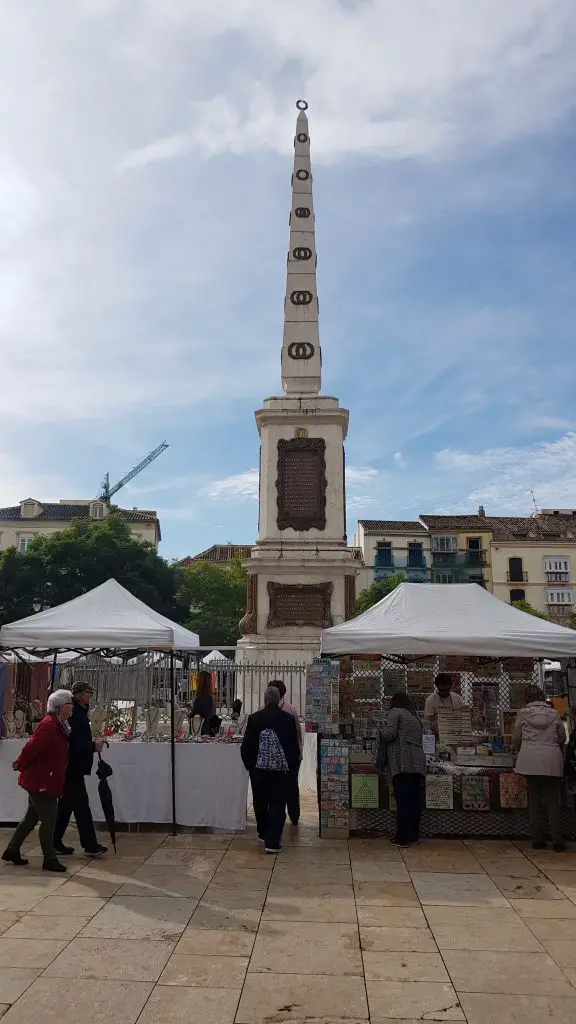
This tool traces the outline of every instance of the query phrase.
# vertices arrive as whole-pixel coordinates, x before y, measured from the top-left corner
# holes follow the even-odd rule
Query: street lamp
[[[35,613],[46,610],[51,607],[52,585],[48,581],[43,585],[41,596],[35,597],[32,603],[32,606]]]

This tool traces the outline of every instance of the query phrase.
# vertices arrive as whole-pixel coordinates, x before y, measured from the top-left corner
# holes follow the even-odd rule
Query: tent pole
[[[172,649],[170,652],[170,706],[171,728],[171,783],[172,805],[172,835],[177,835],[176,800],[175,760],[175,689],[174,666],[174,655]]]
[[[54,686],[56,673],[57,659],[58,653],[55,649],[51,670],[51,682],[50,687],[51,691],[54,691]]]

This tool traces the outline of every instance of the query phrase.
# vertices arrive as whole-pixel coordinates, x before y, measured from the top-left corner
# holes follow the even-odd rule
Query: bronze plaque
[[[269,582],[267,586],[270,602],[270,606],[267,624],[268,628],[311,625],[326,629],[332,625],[331,607],[332,583],[324,583],[311,585],[299,584],[287,585]]]
[[[326,494],[325,441],[320,438],[299,438],[278,441],[277,507],[277,525],[280,530],[291,528],[298,531],[306,531],[312,528],[324,531],[326,524]]]
[[[345,575],[345,620],[347,621],[354,618],[356,614],[356,579],[355,575]]]

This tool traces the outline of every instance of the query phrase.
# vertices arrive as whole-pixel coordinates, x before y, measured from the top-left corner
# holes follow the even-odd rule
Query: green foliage
[[[174,567],[156,553],[152,545],[134,540],[127,524],[119,514],[112,513],[103,520],[84,520],[73,523],[71,527],[51,536],[37,538],[23,554],[12,548],[0,552],[0,625],[33,614],[33,600],[50,594],[49,603],[55,606],[70,600],[113,578],[153,609],[182,623],[188,608],[179,605],[176,595],[178,577]]]
[[[364,612],[395,590],[398,585],[404,581],[404,573],[398,572],[388,578],[372,584],[361,592],[357,598],[356,607],[357,614]]]
[[[202,560],[179,570],[180,581],[177,593],[179,601],[190,609],[186,626],[199,634],[202,645],[216,647],[234,645],[240,637],[239,621],[244,614],[246,605],[246,581],[247,575],[241,560],[238,556],[225,566]]]
[[[525,600],[520,600],[522,601],[513,602],[513,606],[519,610],[527,613],[536,617],[549,621],[549,616],[539,611],[533,607],[530,603]]]

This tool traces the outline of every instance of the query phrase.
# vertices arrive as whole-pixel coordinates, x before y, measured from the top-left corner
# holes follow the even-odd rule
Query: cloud
[[[214,501],[227,501],[250,498],[257,499],[259,488],[259,469],[252,469],[244,472],[213,481],[202,488],[200,492],[200,497],[204,497]]]
[[[548,126],[572,108],[573,77],[571,59],[576,19],[570,7],[554,0],[490,0],[462,5],[461,0],[445,0],[439,5],[420,0],[376,0],[351,7],[336,0],[292,0],[289,17],[284,7],[261,0],[234,0],[226,5],[205,3],[201,0],[167,4],[166,0],[152,0],[147,30],[170,38],[171,57],[178,64],[187,50],[194,54],[207,75],[206,98],[192,100],[180,117],[180,131],[148,140],[125,159],[133,164],[173,158],[193,148],[209,156],[219,152],[246,153],[265,150],[288,153],[290,141],[284,127],[288,95],[299,92],[309,100],[315,114],[314,141],[316,159],[376,154],[394,157],[442,157],[463,146],[499,143]],[[232,90],[215,84],[205,56],[218,41],[227,52]],[[248,75],[237,59],[244,47],[259,75]]]
[[[368,483],[372,483],[378,478],[378,471],[371,467],[363,467],[347,466],[346,471],[346,482],[348,487],[356,487]]]
[[[485,505],[488,514],[526,514],[532,504],[531,491],[534,491],[538,506],[552,508],[576,508],[576,432],[569,432],[557,440],[537,443],[529,446],[492,448],[477,453],[451,449],[439,450],[434,459],[436,470],[458,480],[461,497],[457,504],[467,510],[481,503]]]

